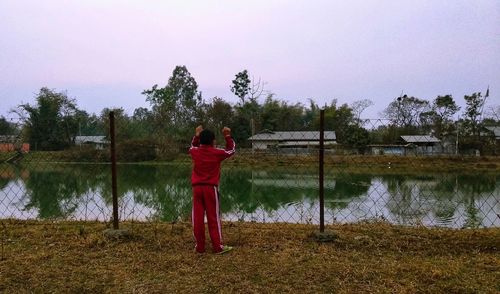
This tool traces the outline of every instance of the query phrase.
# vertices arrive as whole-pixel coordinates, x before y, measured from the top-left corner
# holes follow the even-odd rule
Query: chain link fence
[[[401,133],[384,120],[363,120],[358,128],[350,129],[349,139],[345,130],[324,130],[324,174],[325,224],[380,220],[396,224],[452,227],[500,227],[500,181],[498,171],[499,158],[496,154],[496,141],[485,147],[492,156],[476,156],[476,149],[466,149],[470,141],[455,134],[442,141],[430,136]],[[64,132],[54,133],[50,130],[34,133],[22,120],[10,120],[10,128],[0,135],[0,219],[106,221],[112,220],[112,180],[110,157],[109,121],[105,120],[90,131],[80,128],[77,137]],[[264,130],[236,143],[236,155],[223,163],[220,190],[221,198],[220,209],[224,221],[234,222],[320,224],[319,191],[319,167],[320,131],[274,131]],[[183,133],[163,125],[141,120],[126,120],[116,116],[117,189],[119,221],[160,222],[189,222],[191,214],[191,160],[187,152],[194,129],[187,128]],[[222,135],[217,133],[217,143],[223,143]],[[468,144],[461,149],[462,141]]]

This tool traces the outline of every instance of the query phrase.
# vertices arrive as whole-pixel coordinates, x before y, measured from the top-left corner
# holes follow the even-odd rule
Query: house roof
[[[495,137],[500,137],[500,127],[498,126],[489,126],[485,127],[485,128],[493,132]]]
[[[401,136],[401,137],[405,142],[410,143],[438,143],[441,141],[440,140],[433,136],[429,135],[414,135],[410,136]]]
[[[269,132],[256,134],[249,138],[250,141],[318,141],[320,136],[320,131],[288,131],[286,132]],[[336,141],[336,135],[334,131],[324,131],[324,137],[325,141]]]
[[[283,142],[278,144],[278,146],[284,146],[282,147],[291,146],[319,146],[320,142],[317,140],[313,141],[289,141]],[[328,144],[336,144],[336,142],[334,142],[330,140],[331,141],[325,142]]]
[[[76,144],[93,143],[103,144],[110,143],[108,142],[110,141],[106,140],[106,136],[76,136],[75,138],[75,142]]]

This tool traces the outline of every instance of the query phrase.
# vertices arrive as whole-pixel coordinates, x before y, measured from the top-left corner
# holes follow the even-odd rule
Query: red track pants
[[[219,208],[219,195],[217,186],[203,185],[195,185],[193,188],[192,222],[193,226],[193,232],[196,243],[196,251],[200,253],[205,252],[205,228],[204,221],[205,211],[206,211],[209,233],[214,252],[218,252],[222,251],[222,236],[220,215]]]

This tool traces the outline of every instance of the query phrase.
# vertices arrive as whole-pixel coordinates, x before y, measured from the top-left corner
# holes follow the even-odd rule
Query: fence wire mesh
[[[385,120],[362,120],[358,127],[347,131],[327,129],[324,134],[325,174],[325,224],[353,222],[368,220],[383,220],[397,224],[453,227],[498,227],[500,223],[500,182],[497,172],[473,172],[478,167],[498,164],[498,156],[475,156],[475,152],[460,149],[462,139],[457,134],[445,140],[436,140],[430,136],[401,134]],[[56,133],[48,129],[35,133],[21,120],[11,120],[9,128],[0,134],[0,219],[108,221],[112,218],[112,204],[109,123],[104,116],[91,128],[80,127],[75,137],[63,130]],[[318,175],[319,131],[273,131],[263,130],[250,137],[237,140],[236,155],[223,163],[220,187],[220,210],[224,221],[243,222],[319,224]],[[121,221],[162,222],[190,221],[192,193],[190,179],[192,164],[187,152],[194,129],[174,130],[165,125],[137,116],[129,118],[119,112],[116,117],[116,133],[118,168],[119,217]],[[223,125],[213,124],[218,145],[224,141],[220,131]],[[491,155],[496,155],[496,141],[488,146]]]

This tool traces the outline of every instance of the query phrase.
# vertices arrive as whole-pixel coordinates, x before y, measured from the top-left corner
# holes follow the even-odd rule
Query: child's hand
[[[200,126],[196,127],[195,132],[195,134],[198,138],[200,134],[203,130],[203,129],[202,125],[198,125]]]
[[[231,129],[227,127],[224,127],[222,131],[222,132],[225,138],[226,137],[231,135]]]

